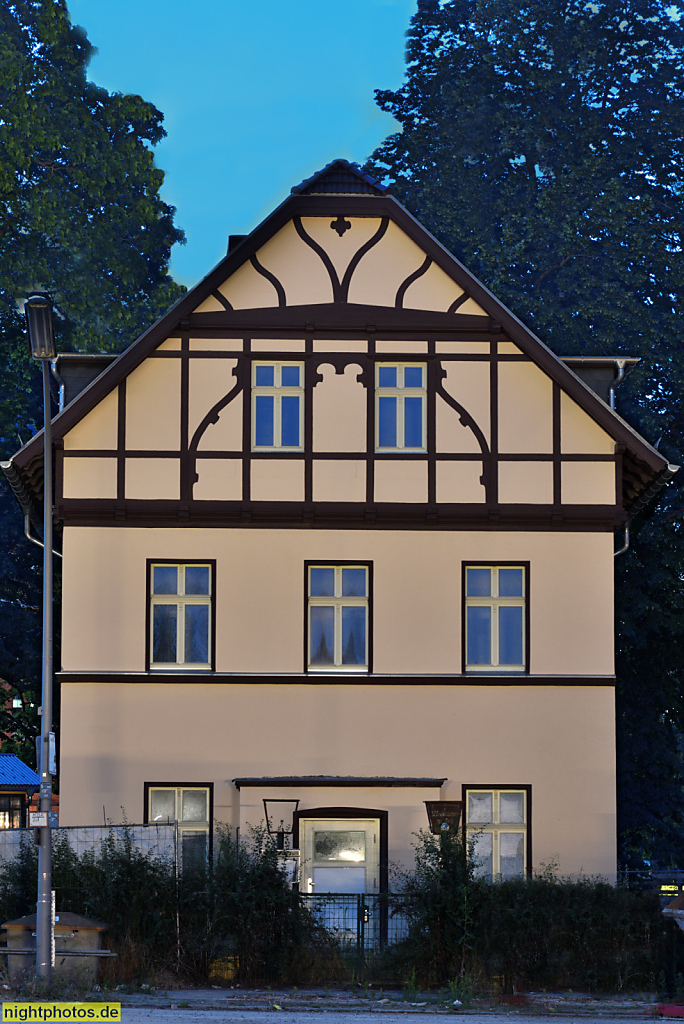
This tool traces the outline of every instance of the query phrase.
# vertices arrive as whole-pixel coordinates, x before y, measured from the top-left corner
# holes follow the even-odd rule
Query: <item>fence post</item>
[[[178,820],[175,820],[174,827],[174,862],[175,884],[176,910],[176,934],[177,956],[177,963],[178,969],[180,969],[181,955],[180,930],[179,901],[179,856],[178,843],[179,839],[178,830]]]
[[[365,934],[366,914],[365,895],[360,893],[357,897],[357,953],[359,974],[362,973],[365,967]]]

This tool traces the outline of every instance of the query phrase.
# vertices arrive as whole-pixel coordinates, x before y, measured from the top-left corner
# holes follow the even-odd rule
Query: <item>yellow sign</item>
[[[77,1022],[100,1021],[121,1022],[121,1003],[46,1002],[5,1002],[3,1004],[3,1011],[2,1020],[14,1022],[41,1021]]]

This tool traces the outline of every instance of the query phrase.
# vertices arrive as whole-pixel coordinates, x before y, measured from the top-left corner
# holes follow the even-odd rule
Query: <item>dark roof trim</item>
[[[667,460],[623,420],[568,368],[558,357],[451,254],[402,206],[390,195],[294,195],[289,197],[249,235],[237,249],[227,255],[197,286],[179,299],[175,305],[132,345],[53,421],[54,438],[61,437],[138,365],[167,337],[189,323],[188,317],[203,300],[294,216],[305,215],[389,217],[477,302],[481,307],[525,353],[584,409],[600,426],[642,460],[653,475],[659,475],[668,465]],[[13,457],[22,469],[42,451],[42,430]],[[220,313],[221,325],[229,326],[230,319]],[[233,324],[240,323],[241,312],[236,310]],[[458,324],[457,314],[453,314],[453,326]]]
[[[357,164],[351,163],[344,159],[337,159],[328,164],[324,168],[291,189],[291,194],[361,194],[382,195],[389,191],[378,180],[362,170]]]
[[[27,490],[12,461],[2,461],[0,466],[17,501],[24,515],[38,531],[42,531],[43,523],[41,513]]]
[[[245,777],[233,779],[233,783],[238,790],[244,787],[355,787],[392,788],[439,788],[448,780],[444,778],[402,777],[290,776],[283,777]]]
[[[659,475],[646,490],[642,492],[632,505],[629,506],[629,512],[628,523],[652,501],[663,487],[667,485],[679,470],[679,466],[673,464],[669,464]]]

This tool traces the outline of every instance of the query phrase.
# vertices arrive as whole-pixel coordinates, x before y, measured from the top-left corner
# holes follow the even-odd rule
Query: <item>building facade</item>
[[[413,834],[428,826],[427,804],[437,817],[457,813],[476,842],[479,870],[492,877],[522,875],[553,861],[564,874],[615,875],[613,535],[671,474],[672,468],[372,179],[340,160],[304,183],[248,237],[237,238],[223,262],[55,417],[55,506],[63,544],[60,790],[62,824],[89,824],[111,819],[178,820],[185,857],[204,856],[215,819],[244,832],[267,818],[301,854],[301,886],[306,892],[384,890],[394,864],[411,864]],[[27,500],[40,500],[40,434],[6,468]]]

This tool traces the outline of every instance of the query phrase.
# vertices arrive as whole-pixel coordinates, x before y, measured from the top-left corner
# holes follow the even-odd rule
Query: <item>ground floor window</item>
[[[485,787],[464,787],[466,837],[472,845],[476,875],[494,880],[523,877],[529,872],[529,825],[530,787],[493,788]]]
[[[202,869],[208,862],[210,851],[211,785],[177,785],[148,783],[146,787],[146,820],[150,823],[178,823],[178,847],[179,867],[186,873]]]
[[[24,794],[0,794],[0,829],[6,829],[21,828],[25,826],[26,822],[25,799]]]

